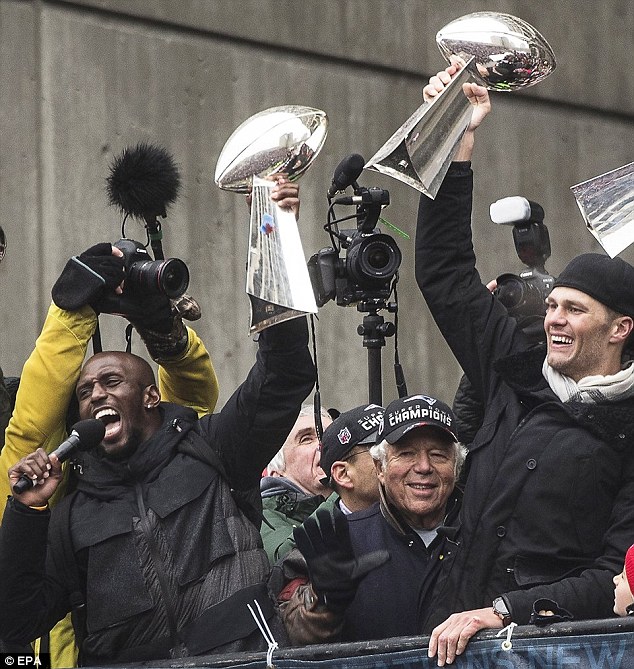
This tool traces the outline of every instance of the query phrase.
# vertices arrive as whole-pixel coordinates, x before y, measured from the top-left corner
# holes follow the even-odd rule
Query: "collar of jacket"
[[[217,476],[212,466],[196,458],[180,452],[179,445],[193,426],[196,419],[196,413],[176,405],[167,404],[160,406],[164,414],[164,420],[159,430],[149,439],[145,441],[129,459],[119,462],[88,455],[82,462],[82,474],[79,478],[71,509],[71,522],[73,529],[73,540],[76,550],[93,545],[115,535],[129,533],[131,528],[131,518],[139,515],[137,490],[143,489],[145,504],[159,517],[164,518],[200,495]]]
[[[504,382],[526,401],[527,408],[531,409],[540,404],[550,402],[557,405],[581,426],[604,441],[622,443],[631,443],[634,436],[634,399],[629,399],[601,404],[595,404],[575,402],[561,402],[550,388],[542,372],[542,367],[546,353],[546,344],[498,359],[495,363],[494,368]]]
[[[415,531],[405,520],[399,511],[387,498],[383,484],[379,484],[379,491],[380,495],[379,506],[382,515],[390,526],[395,530],[398,535],[409,538],[413,536],[422,541],[419,536]],[[456,487],[447,501],[446,512],[442,525],[437,528],[438,534],[452,538],[457,534],[458,526],[458,519],[462,498],[462,493],[460,489]],[[430,546],[434,545],[436,540]]]
[[[285,493],[295,493],[300,497],[306,497],[310,496],[299,487],[299,486],[289,479],[285,477],[275,476],[264,476],[260,482],[260,491],[263,498],[279,495]]]
[[[131,457],[121,460],[114,460],[103,456],[96,450],[79,452],[73,460],[80,466],[79,471],[77,489],[91,492],[94,497],[108,499],[111,495],[113,489],[122,485],[127,486],[138,481],[148,482],[156,478],[167,462],[173,457],[178,444],[192,427],[198,416],[192,409],[169,403],[161,403],[160,408],[163,418],[161,426],[151,437],[139,445]]]
[[[261,494],[265,517],[270,512],[275,511],[286,517],[301,523],[319,507],[326,499],[320,495],[311,495],[306,493],[289,480],[282,477],[266,477],[267,481],[261,481]]]

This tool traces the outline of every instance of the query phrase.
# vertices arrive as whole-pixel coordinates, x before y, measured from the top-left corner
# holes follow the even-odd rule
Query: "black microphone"
[[[327,193],[328,198],[332,198],[337,191],[344,190],[355,182],[360,175],[365,165],[365,160],[360,154],[351,154],[342,160],[336,168],[331,185]]]
[[[66,440],[61,443],[52,453],[56,455],[61,463],[68,459],[75,449],[86,450],[92,449],[96,446],[103,440],[105,433],[105,424],[96,419],[85,419],[75,424],[72,429],[71,433]],[[35,486],[37,481],[30,478],[24,473],[13,487],[14,494],[20,494]]]

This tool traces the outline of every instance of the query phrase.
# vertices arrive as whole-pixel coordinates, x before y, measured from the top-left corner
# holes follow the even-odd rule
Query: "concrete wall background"
[[[427,78],[445,65],[435,45],[435,33],[450,20],[473,11],[494,10],[522,16],[546,36],[557,56],[558,68],[548,80],[521,93],[493,95],[494,111],[480,130],[475,158],[476,182],[474,225],[480,272],[486,279],[523,268],[515,255],[510,228],[497,228],[487,216],[490,202],[509,195],[522,195],[543,204],[554,253],[546,267],[555,275],[576,253],[600,249],[584,226],[569,186],[634,160],[634,73],[627,60],[634,27],[634,6],[622,0],[602,3],[467,1],[459,7],[419,0],[310,0],[300,3],[277,0],[79,0],[0,0],[0,222],[8,238],[8,255],[0,265],[0,363],[7,375],[18,374],[43,322],[52,284],[69,256],[98,241],[118,239],[122,218],[106,203],[105,180],[110,160],[126,146],[146,140],[167,146],[180,166],[184,191],[164,222],[165,251],[186,261],[193,275],[189,291],[201,301],[204,317],[195,324],[210,349],[221,383],[221,405],[246,374],[255,351],[248,334],[248,299],[243,290],[249,216],[242,196],[218,190],[213,181],[216,160],[229,134],[250,115],[277,104],[300,104],[322,108],[329,115],[329,135],[322,153],[301,181],[302,203],[300,231],[307,256],[330,243],[326,231],[326,193],[336,164],[353,151],[369,158],[421,103],[420,92]],[[413,280],[413,244],[418,193],[397,181],[365,171],[359,183],[389,188],[392,199],[385,218],[412,235],[412,241],[397,239],[404,256],[399,287],[400,353],[410,391],[426,391],[450,401],[461,373],[429,316]],[[344,409],[367,400],[367,355],[356,329],[363,315],[330,302],[320,312],[317,341],[323,403]],[[104,347],[123,348],[123,327],[119,319],[103,318]],[[389,338],[384,353],[384,402],[396,396],[391,366],[395,342]],[[127,224],[127,236],[144,237],[143,230]],[[633,263],[634,252],[629,248],[621,256]]]

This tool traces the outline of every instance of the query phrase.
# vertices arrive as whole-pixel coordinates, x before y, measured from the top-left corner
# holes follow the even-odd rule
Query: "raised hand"
[[[320,602],[333,611],[340,612],[345,610],[355,597],[357,588],[360,582],[369,572],[385,563],[390,557],[388,551],[382,550],[358,556],[354,554],[349,534],[348,523],[343,513],[336,506],[332,513],[324,509],[318,509],[314,517],[309,517],[302,526],[294,529],[294,536],[296,545],[306,560],[312,587]]]

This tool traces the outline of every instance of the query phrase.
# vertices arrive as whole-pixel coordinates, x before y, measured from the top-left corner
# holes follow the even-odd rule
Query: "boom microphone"
[[[55,454],[61,463],[68,459],[75,449],[86,450],[90,450],[99,444],[105,436],[105,424],[96,419],[86,419],[76,423],[73,427],[70,434],[67,439],[60,444],[51,454]],[[14,494],[20,494],[35,486],[37,481],[30,478],[24,473],[13,487]]]
[[[126,148],[121,155],[115,158],[111,164],[109,174],[106,180],[109,204],[117,206],[123,213],[150,222],[160,216],[165,219],[167,206],[175,201],[180,189],[181,181],[178,169],[172,157],[163,147],[143,142],[133,147]]]
[[[331,185],[327,193],[328,199],[332,198],[337,191],[344,190],[355,182],[360,175],[365,165],[365,160],[360,154],[351,154],[342,160],[336,168]]]

